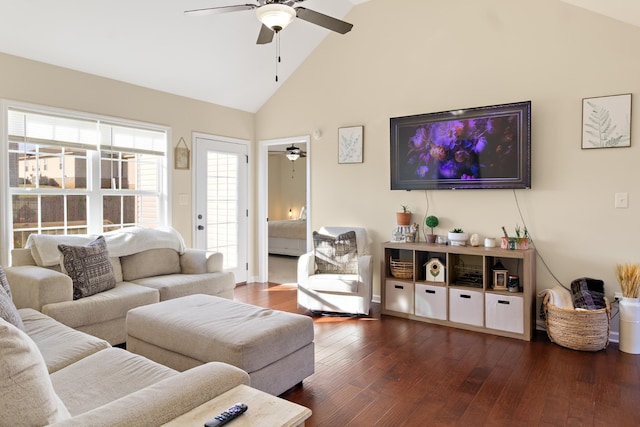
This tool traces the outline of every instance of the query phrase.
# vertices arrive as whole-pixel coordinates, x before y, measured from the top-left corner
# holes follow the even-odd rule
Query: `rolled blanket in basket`
[[[576,309],[582,309],[593,310],[605,308],[606,304],[604,300],[604,282],[601,280],[584,277],[583,278],[575,279],[571,284],[571,295],[573,300],[573,304]]]
[[[560,308],[573,309],[574,306],[571,293],[565,288],[558,285],[553,288],[541,290],[538,294],[539,297],[544,298],[547,294],[549,297],[548,302]]]

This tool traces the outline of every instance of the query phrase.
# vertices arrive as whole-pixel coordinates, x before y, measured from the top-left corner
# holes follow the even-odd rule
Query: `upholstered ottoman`
[[[268,309],[209,295],[196,294],[132,309],[127,313],[127,350],[133,352],[180,371],[211,361],[225,362],[245,370],[251,378],[251,386],[274,395],[278,395],[299,383],[314,372],[314,333],[312,319],[307,316]]]

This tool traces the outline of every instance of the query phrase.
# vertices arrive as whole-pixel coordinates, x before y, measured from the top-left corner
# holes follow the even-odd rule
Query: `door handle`
[[[200,231],[204,230],[204,226],[203,225],[199,225],[198,224],[197,229]]]

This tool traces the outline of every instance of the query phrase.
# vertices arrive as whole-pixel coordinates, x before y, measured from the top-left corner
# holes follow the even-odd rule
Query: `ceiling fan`
[[[293,144],[291,146],[287,147],[286,147],[285,151],[274,151],[269,153],[280,154],[284,154],[289,160],[294,161],[302,157],[302,158],[306,157],[306,152],[301,149]]]
[[[302,7],[293,7],[297,3],[301,3],[306,0],[256,0],[258,5],[248,4],[224,6],[187,10],[184,14],[191,15],[220,14],[255,9],[257,17],[262,24],[257,40],[257,44],[267,44],[272,42],[274,35],[282,30],[297,17],[303,20],[341,34],[345,34],[351,30],[354,25],[321,13]]]

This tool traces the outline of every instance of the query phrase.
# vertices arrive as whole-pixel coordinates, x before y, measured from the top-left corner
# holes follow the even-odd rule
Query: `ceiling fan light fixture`
[[[299,148],[292,144],[292,145],[286,148],[286,156],[289,160],[294,161],[301,157],[301,152],[300,148]]]
[[[280,31],[290,24],[296,16],[296,12],[293,7],[283,4],[270,3],[272,4],[266,4],[256,9],[256,14],[260,22],[272,30],[276,32]]]

